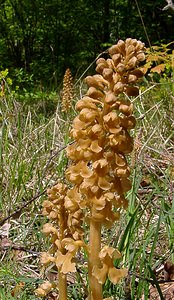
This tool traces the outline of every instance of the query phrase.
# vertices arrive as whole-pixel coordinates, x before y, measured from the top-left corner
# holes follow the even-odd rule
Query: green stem
[[[99,253],[101,249],[101,224],[91,219],[90,222],[90,234],[89,249],[88,266],[89,286],[89,300],[101,300],[103,299],[102,294],[102,284],[99,284],[98,280],[92,275],[92,271],[94,266],[97,265],[99,268],[101,264],[99,257]]]

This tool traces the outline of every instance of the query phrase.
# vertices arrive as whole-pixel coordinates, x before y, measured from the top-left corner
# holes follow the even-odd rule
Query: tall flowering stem
[[[86,82],[89,88],[85,96],[77,102],[76,107],[79,113],[73,122],[73,127],[71,131],[71,135],[75,142],[67,148],[67,155],[74,162],[66,171],[67,179],[75,185],[80,196],[78,203],[81,208],[88,208],[87,215],[90,221],[89,261],[89,265],[90,300],[98,299],[102,299],[102,291],[101,286],[104,282],[107,275],[114,284],[121,275],[120,270],[113,269],[113,263],[108,266],[101,260],[101,225],[109,227],[119,218],[121,209],[127,207],[127,201],[124,195],[131,187],[131,183],[129,179],[130,170],[126,160],[126,155],[132,151],[133,147],[133,140],[129,133],[130,130],[134,128],[136,121],[132,114],[133,110],[133,106],[130,97],[138,95],[139,89],[135,84],[139,78],[143,77],[143,73],[138,67],[139,63],[145,59],[144,50],[144,44],[134,39],[127,39],[125,42],[121,40],[109,49],[110,58],[106,59],[102,58],[98,59],[96,70],[99,74],[87,77]],[[110,251],[106,257],[106,262],[109,258],[113,259],[115,252]],[[122,276],[126,273],[124,269]]]
[[[70,271],[75,273],[76,269],[73,258],[80,249],[84,248],[88,255],[89,296],[88,300],[102,300],[102,286],[108,277],[111,282],[115,284],[127,274],[127,269],[116,269],[114,265],[114,260],[121,257],[119,251],[107,245],[103,245],[101,239],[101,230],[103,226],[109,228],[119,219],[121,211],[127,208],[128,204],[124,194],[131,189],[130,172],[126,157],[133,149],[133,139],[130,135],[130,130],[135,127],[136,121],[133,115],[133,105],[131,99],[139,94],[139,89],[136,84],[139,79],[144,75],[139,67],[139,63],[145,59],[143,43],[134,39],[129,38],[124,41],[120,40],[117,44],[108,49],[109,59],[99,58],[96,63],[96,70],[98,74],[86,78],[88,89],[86,95],[76,103],[76,110],[79,112],[73,121],[72,128],[70,134],[74,142],[67,147],[67,156],[72,161],[66,171],[66,178],[70,185],[63,198],[67,219],[63,238],[56,242],[56,245],[60,245],[54,257],[56,265],[61,273],[66,274]],[[89,245],[84,242],[84,234],[87,239],[87,233],[83,231],[84,226],[82,226],[87,220],[90,226],[89,239]]]
[[[103,300],[102,293],[102,284],[98,282],[98,279],[93,276],[93,267],[95,266],[100,267],[101,265],[100,259],[99,257],[99,253],[101,249],[101,224],[91,219],[90,222],[90,233],[89,238],[90,242],[89,249],[88,268],[89,286],[89,296],[88,298],[92,300],[93,299]]]

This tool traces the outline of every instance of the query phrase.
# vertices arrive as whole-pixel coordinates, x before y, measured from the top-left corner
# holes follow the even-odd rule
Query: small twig
[[[77,85],[79,82],[90,68],[97,60],[99,57],[100,59],[100,55],[101,56],[104,54],[108,53],[108,51],[109,47],[108,49],[99,54],[85,70],[80,77],[76,82],[74,85],[74,86],[78,86]]]
[[[7,246],[2,246],[1,245],[0,250],[9,250],[7,249],[17,250],[30,253],[33,255],[38,256],[42,253],[28,249],[25,248],[21,246],[9,245]]]
[[[154,105],[143,114],[138,117],[137,120],[141,119],[139,120],[143,119],[146,115],[148,115],[149,112],[155,108],[158,109],[161,105],[163,101],[162,99],[159,103]]]
[[[43,192],[39,193],[32,198],[28,201],[22,206],[13,213],[7,216],[7,217],[0,221],[0,226],[1,226],[8,220],[13,217],[15,217],[15,218],[19,216],[21,213],[21,211],[31,203],[44,194],[45,194],[45,193],[47,189],[46,188]]]
[[[151,43],[148,35],[144,21],[141,13],[139,5],[137,0],[135,0],[135,1],[137,8],[139,16],[141,20],[144,31],[149,45],[151,49]]]
[[[67,148],[67,146],[72,144],[76,141],[73,141],[69,143],[62,147],[53,154],[51,155],[47,162],[45,167],[43,171],[44,174],[45,172],[45,171],[51,162],[53,158],[57,156],[60,152]]]
[[[41,183],[46,173],[48,167],[52,161],[53,159],[54,158],[69,145],[73,144],[75,141],[73,141],[69,143],[62,147],[54,153],[52,155],[52,151],[50,155],[50,156],[47,161],[42,173],[42,175],[40,181]]]
[[[162,10],[164,11],[169,9],[174,10],[174,4],[172,0],[166,0],[167,4],[168,3]]]
[[[153,83],[154,84],[145,90],[140,93],[142,94],[140,94],[132,100],[132,104],[133,103],[144,94],[148,92],[150,90],[154,88],[157,84],[156,82],[155,84]],[[155,105],[154,104],[154,106],[155,106]]]
[[[45,190],[37,194],[28,201],[22,206],[14,212],[13,213],[8,215],[7,217],[0,221],[0,226],[1,226],[8,220],[13,217],[17,218],[21,214],[22,210],[38,198],[46,193],[47,189],[43,189]],[[54,157],[58,155],[58,153],[65,149],[68,145],[70,145],[74,143],[74,141],[71,142],[64,146],[53,154],[52,154],[47,162],[42,174],[42,178],[44,177],[45,173],[46,170]],[[25,199],[22,200],[25,201]]]
[[[135,277],[148,282],[152,284],[153,285],[155,285],[155,281],[151,278],[147,278],[140,275],[132,271],[129,271],[128,274],[131,275],[135,276]],[[156,280],[156,282],[160,283],[158,284],[166,283],[170,283],[174,282],[174,280]]]

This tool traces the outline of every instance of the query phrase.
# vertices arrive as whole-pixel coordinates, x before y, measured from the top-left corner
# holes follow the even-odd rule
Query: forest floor
[[[33,292],[44,279],[56,279],[57,274],[54,268],[43,269],[39,263],[40,254],[48,249],[49,243],[41,231],[46,219],[42,214],[42,201],[47,198],[46,189],[57,183],[58,178],[63,178],[67,162],[65,151],[66,145],[70,142],[68,132],[75,113],[73,108],[66,114],[61,112],[61,97],[55,92],[48,100],[38,99],[36,103],[26,104],[17,100],[14,95],[9,93],[0,98],[0,222],[0,300],[13,299],[30,300],[39,299]],[[172,80],[165,79],[157,83],[146,82],[142,85],[140,95],[133,100],[137,124],[136,129],[132,131],[135,142],[134,150],[129,160],[132,172],[132,189],[127,195],[129,202],[128,210],[123,213],[120,220],[108,232],[104,232],[104,237],[110,245],[119,249],[123,255],[121,264],[128,268],[129,272],[128,277],[116,286],[107,281],[103,288],[104,297],[112,299],[174,299],[174,238],[174,203],[173,199],[174,191],[174,121],[173,117],[174,107],[174,88]],[[77,275],[68,276],[68,289],[69,299],[85,300],[87,287],[83,261]],[[57,293],[53,290],[46,299],[57,299]],[[52,114],[48,115],[50,108],[56,111]],[[78,99],[81,92],[77,91],[75,98]]]

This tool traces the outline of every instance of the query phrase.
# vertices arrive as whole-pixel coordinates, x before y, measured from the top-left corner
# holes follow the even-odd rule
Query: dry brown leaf
[[[11,226],[12,225],[8,223],[4,223],[0,228],[0,237],[4,238],[2,237],[8,237],[9,235],[9,230]]]
[[[51,300],[58,300],[59,298],[58,294],[55,292],[50,292],[48,296],[47,295],[48,298],[46,299]]]
[[[11,247],[9,246],[12,246],[12,241],[6,237],[4,237],[4,239],[3,237],[1,241],[0,239],[0,247],[3,251],[5,248]]]
[[[165,275],[165,280],[174,280],[174,264],[172,262],[168,261],[166,261],[164,265]]]
[[[164,64],[160,64],[154,67],[150,70],[151,72],[155,73],[155,72],[159,74],[165,70],[166,65],[163,63]]]
[[[159,284],[164,298],[166,300],[173,300],[174,298],[174,283],[162,283],[164,284]],[[150,291],[149,300],[159,300],[161,299],[157,290],[156,287],[151,286],[150,289]]]
[[[18,294],[19,294],[21,290],[25,285],[25,283],[23,282],[21,282],[15,286],[11,292],[12,297],[16,297],[17,295]]]

